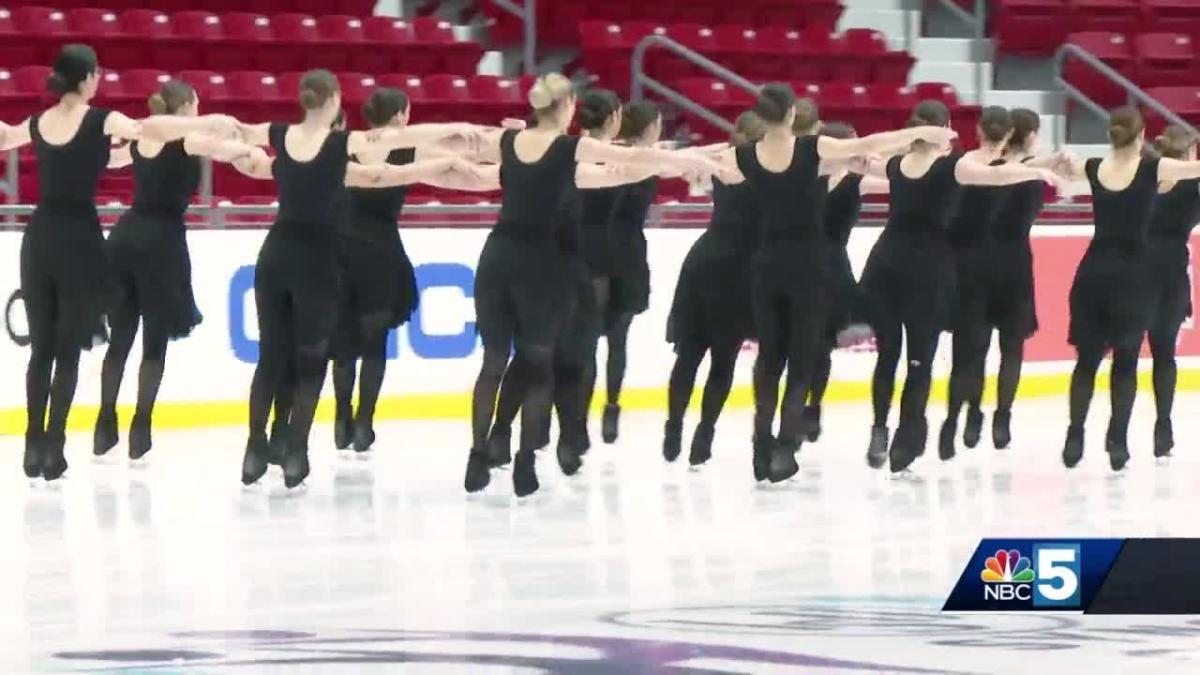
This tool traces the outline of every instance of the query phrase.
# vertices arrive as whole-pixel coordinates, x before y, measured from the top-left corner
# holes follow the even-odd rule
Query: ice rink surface
[[[910,476],[894,478],[865,466],[869,408],[855,404],[828,407],[821,441],[802,448],[800,475],[778,486],[757,486],[751,475],[749,411],[730,411],[719,425],[712,463],[697,471],[661,460],[661,414],[627,413],[618,444],[594,446],[579,477],[564,479],[550,452],[538,457],[542,492],[521,502],[513,499],[510,472],[500,471],[485,494],[468,498],[461,488],[469,432],[465,422],[402,422],[379,424],[376,450],[361,457],[333,451],[329,425],[314,429],[313,472],[306,487],[288,493],[276,468],[257,487],[240,486],[243,429],[157,433],[155,450],[139,465],[127,461],[123,444],[101,460],[90,456],[90,434],[68,438],[69,473],[53,486],[27,480],[20,471],[21,438],[0,438],[5,465],[0,473],[0,672],[333,672],[476,673],[799,672],[1200,673],[1200,618],[1083,616],[1078,614],[941,614],[941,605],[981,537],[1198,536],[1200,395],[1181,395],[1176,404],[1176,457],[1159,463],[1151,457],[1152,397],[1140,395],[1131,438],[1132,461],[1124,474],[1111,475],[1102,446],[1107,396],[1097,393],[1084,464],[1070,473],[1059,463],[1066,403],[1060,398],[1017,402],[1012,449],[993,450],[987,420],[982,445],[942,465],[932,444]],[[936,404],[929,415],[933,439],[943,414]]]

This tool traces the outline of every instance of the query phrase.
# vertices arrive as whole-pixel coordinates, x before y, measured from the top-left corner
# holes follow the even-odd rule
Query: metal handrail
[[[1076,45],[1064,44],[1056,51],[1054,59],[1054,82],[1063,89],[1065,95],[1102,119],[1108,119],[1109,112],[1084,93],[1065,80],[1064,75],[1065,62],[1068,57],[1076,58],[1126,91],[1128,103],[1133,104],[1135,100],[1152,109],[1170,122],[1186,129],[1193,135],[1200,136],[1196,128],[1090,52]],[[1066,115],[1064,110],[1061,120],[1060,138],[1065,144],[1066,138]]]
[[[652,48],[662,48],[730,83],[739,87],[756,96],[762,87],[674,40],[661,35],[648,35],[636,45],[631,58],[631,97],[635,100],[641,100],[644,96],[644,89],[648,89],[681,108],[728,132],[734,131],[734,125],[724,118],[657,80],[646,75],[644,62],[646,52]]]
[[[533,75],[537,73],[536,55],[537,47],[537,0],[525,0],[520,4],[512,0],[491,0],[497,7],[512,14],[522,21],[524,31],[523,60],[523,72],[527,75]]]

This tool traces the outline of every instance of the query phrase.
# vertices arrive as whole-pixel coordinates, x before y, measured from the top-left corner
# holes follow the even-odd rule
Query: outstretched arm
[[[190,133],[208,133],[232,138],[238,134],[239,124],[235,119],[226,115],[209,115],[197,117],[185,117],[173,115],[153,115],[140,121],[134,120],[117,111],[111,111],[105,119],[104,132],[107,136],[131,140],[142,139],[164,143],[180,140]]]
[[[1158,181],[1176,181],[1200,178],[1200,161],[1184,161],[1173,159],[1164,158],[1159,161],[1158,168]]]
[[[890,181],[872,176],[864,176],[860,182],[859,189],[861,195],[876,194],[890,194]]]
[[[131,150],[128,144],[110,148],[110,157],[107,166],[108,169],[119,169],[124,168],[132,164],[132,157]]]
[[[453,170],[460,160],[448,157],[410,163],[403,165],[382,164],[376,165],[364,165],[352,163],[347,167],[346,185],[350,187],[371,188],[387,188],[426,182]]]
[[[581,164],[651,164],[666,168],[676,169],[681,173],[701,173],[718,174],[721,170],[719,164],[701,154],[686,150],[680,151],[666,150],[654,147],[634,147],[620,146],[590,138],[584,137],[579,139],[576,152],[576,161]]]
[[[0,122],[0,151],[6,151],[18,148],[31,143],[30,122],[28,118],[15,126],[9,126]]]
[[[241,158],[250,157],[258,147],[236,140],[219,138],[206,133],[190,134],[184,138],[184,150],[188,155],[208,157],[217,161],[231,163]]]
[[[261,180],[269,180],[273,178],[272,170],[274,159],[269,156],[260,148],[254,148],[249,155],[235,160],[231,163],[237,171],[248,177]]]
[[[827,136],[819,136],[817,143],[818,153],[822,159],[838,159],[861,155],[881,154],[886,155],[899,151],[918,141],[923,141],[940,146],[947,146],[958,134],[950,128],[934,126],[920,126],[894,131],[878,133],[859,138],[838,139]]]
[[[1057,186],[1061,181],[1061,176],[1047,169],[1042,169],[1016,164],[1004,164],[993,166],[986,165],[963,157],[955,164],[955,180],[962,185],[995,186],[1002,186],[1038,180]]]

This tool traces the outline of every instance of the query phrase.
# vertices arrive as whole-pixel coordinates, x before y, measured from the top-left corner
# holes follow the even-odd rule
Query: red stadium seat
[[[466,75],[474,73],[482,52],[482,47],[476,43],[457,40],[453,31],[453,27],[449,22],[433,17],[419,17],[413,20],[414,36],[418,42],[433,45],[439,45],[441,57],[437,63],[445,72]]]
[[[146,43],[140,39],[134,42],[124,40],[124,32],[116,13],[106,9],[86,8],[78,8],[67,11],[65,15],[68,28],[73,33],[96,49],[105,66],[118,69],[138,66],[144,64],[146,55],[141,47]]]
[[[957,93],[952,85],[942,82],[922,82],[913,86],[913,93],[919,101],[926,100],[936,100],[941,102],[953,110],[960,105],[960,103]]]
[[[7,69],[0,67],[0,112],[4,119],[14,123],[23,120],[36,111],[39,107],[38,103],[45,88],[44,81],[41,88],[36,91],[25,90],[17,83],[13,73]]]
[[[487,118],[494,122],[506,117],[518,117],[524,113],[526,103],[520,92],[519,82],[511,78],[506,78],[489,75],[476,75],[467,79],[467,88],[473,105],[482,107],[486,110]]]
[[[1195,39],[1200,39],[1200,4],[1192,0],[1143,0],[1146,16],[1146,25],[1148,29],[1159,31],[1170,31],[1189,34]]]
[[[1200,73],[1196,73],[1193,67],[1196,57],[1192,39],[1189,35],[1174,33],[1145,33],[1135,36],[1134,40],[1137,57],[1137,83],[1141,86],[1165,86],[1175,84],[1191,83],[1200,84]]]
[[[273,72],[280,72],[299,67],[305,67],[304,62],[297,63],[297,56],[290,47],[277,41],[269,18],[261,14],[242,12],[236,12],[221,16],[227,40],[225,45],[229,51],[236,50],[252,57],[251,62],[244,65],[245,69],[253,68]]]
[[[220,73],[203,70],[186,70],[179,73],[179,79],[191,85],[196,91],[202,103],[206,102],[219,108],[224,107],[230,97],[225,77]]]
[[[334,71],[344,69],[348,62],[345,52],[340,49],[324,50],[317,45],[320,41],[316,20],[312,17],[304,14],[284,13],[271,16],[270,21],[276,40],[281,44],[287,46],[291,56],[290,67],[294,68],[298,65],[308,68],[322,67]]]
[[[357,113],[359,107],[369,96],[373,89],[377,86],[374,77],[363,73],[349,72],[340,72],[337,76],[342,95],[343,107],[350,109]]]
[[[393,73],[376,76],[378,86],[394,88],[405,92],[414,105],[422,103],[427,99],[422,80],[415,75]],[[418,112],[414,109],[414,115]]]
[[[1126,77],[1131,78],[1135,77],[1134,59],[1132,48],[1124,35],[1116,33],[1100,32],[1071,33],[1068,37],[1068,43],[1081,47]],[[1078,59],[1070,58],[1064,64],[1063,72],[1065,80],[1104,107],[1114,107],[1125,102],[1126,96],[1125,91]]]
[[[170,80],[170,75],[165,71],[153,69],[132,69],[122,72],[122,82],[126,95],[144,100],[154,93],[158,91],[162,84]]]
[[[1143,26],[1143,15],[1139,0],[1068,0],[1071,13],[1070,23],[1072,32],[1108,31],[1126,33],[1137,33]]]
[[[292,109],[295,101],[282,96],[278,80],[274,75],[260,71],[236,71],[229,73],[227,80],[230,98],[238,101],[249,119],[262,120],[274,117],[277,112],[282,114],[285,109]]]
[[[1200,125],[1200,88],[1193,86],[1174,86],[1172,87],[1153,87],[1146,90],[1147,94],[1156,99],[1171,111],[1178,115],[1193,126]],[[1167,122],[1153,111],[1147,110],[1146,115],[1148,135],[1155,135],[1160,132]]]
[[[415,52],[414,39],[411,25],[406,21],[392,17],[375,16],[364,19],[363,26],[364,37],[370,44],[369,48],[356,50],[351,59],[351,67],[357,70],[377,73],[390,72],[404,67],[404,57]]]
[[[29,45],[23,43],[23,36],[14,23],[11,11],[7,8],[0,8],[0,63],[19,63],[30,58]]]
[[[22,66],[12,70],[15,87],[19,91],[37,94],[45,94],[48,79],[53,70],[48,66]]]
[[[1064,41],[1070,29],[1069,10],[1065,0],[996,0],[989,18],[998,53],[1033,56],[1044,56],[1052,54]]]
[[[61,45],[69,41],[72,37],[63,12],[59,10],[47,7],[28,6],[18,7],[12,11],[13,24],[17,28],[21,41],[27,44],[32,50],[23,61],[27,63],[48,63],[52,61]]]

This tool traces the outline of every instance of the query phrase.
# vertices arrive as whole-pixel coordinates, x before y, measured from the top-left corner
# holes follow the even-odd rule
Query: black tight
[[[973,324],[957,326],[952,337],[952,367],[950,377],[947,415],[950,420],[957,421],[959,414],[964,403],[970,403],[972,410],[979,410],[984,386],[987,354],[991,339],[991,327],[986,324]]]
[[[603,336],[607,342],[606,373],[606,404],[619,405],[620,396],[627,364],[627,340],[632,321],[635,315],[631,313],[623,313],[614,317],[610,315],[608,307],[611,301],[611,279],[607,277],[595,277],[592,281],[598,324],[603,326]],[[587,392],[585,410],[590,407],[594,393],[598,369],[593,355],[591,364],[585,366],[582,376]]]
[[[329,320],[335,310],[332,298],[303,297],[298,294],[257,285],[255,290],[260,332],[260,354],[251,385],[249,407],[249,431],[252,439],[265,437],[268,417],[279,392],[290,389],[293,401],[288,418],[292,442],[297,449],[307,449],[308,438],[328,366],[329,335],[331,327]],[[293,378],[294,386],[289,387],[289,376]],[[292,328],[290,335],[283,331]]]
[[[1111,374],[1111,391],[1112,415],[1108,429],[1108,439],[1122,444],[1126,442],[1129,422],[1136,394],[1136,373],[1140,343],[1131,340],[1129,344],[1113,346],[1113,358]],[[1077,361],[1071,378],[1070,393],[1070,423],[1073,428],[1082,429],[1087,417],[1094,391],[1096,374],[1107,350],[1107,345],[1099,342],[1076,345]]]
[[[823,400],[831,374],[832,358],[832,353],[835,348],[835,342],[829,342],[822,349],[816,361],[809,390],[808,401],[810,405],[820,406]]]
[[[997,385],[997,411],[1003,413],[1011,412],[1020,382],[1026,336],[1008,331],[1001,330],[999,334],[1000,352],[1000,361]],[[977,409],[979,402],[973,402]]]
[[[908,368],[901,400],[900,422],[924,419],[931,386],[932,361],[937,349],[938,331],[924,326],[905,325],[898,321],[886,321],[873,325],[877,343],[878,355],[872,383],[872,396],[874,411],[874,425],[886,427],[894,391],[896,371],[901,353],[903,335],[907,337]]]
[[[790,305],[797,300],[760,293],[755,299],[755,318],[759,334],[759,353],[754,366],[755,417],[754,432],[757,437],[771,436],[778,402],[779,381],[786,366],[787,370],[786,388],[780,416],[779,438],[786,443],[799,443],[804,408],[817,356],[824,343],[820,336],[826,325],[827,302],[822,303],[820,292],[814,292],[803,301],[820,304],[803,313]]]
[[[1177,380],[1176,345],[1181,323],[1173,321],[1156,323],[1149,332],[1149,341],[1153,362],[1153,384],[1155,396],[1157,421],[1163,422],[1170,421]]]
[[[711,345],[679,343],[676,347],[676,360],[670,376],[668,411],[668,424],[682,426],[684,416],[692,395],[698,368],[706,353],[711,353],[711,362],[708,378],[703,394],[700,425],[709,429],[713,428],[726,402],[731,389],[736,361],[741,345],[740,340],[726,344]]]
[[[497,396],[508,366],[510,353],[508,348],[489,347],[485,345],[480,373],[474,386],[472,402],[472,449],[483,452],[496,411]]]
[[[355,357],[335,359],[333,369],[333,380],[336,404],[336,418],[344,420],[353,419],[368,426],[373,422],[375,411],[385,374],[388,327],[373,326],[369,331],[364,326],[362,342],[361,373],[357,373],[359,359]],[[357,374],[359,382],[359,398],[357,414],[352,410],[352,395]]]
[[[137,333],[140,313],[134,296],[130,294],[110,316],[111,336],[102,366],[100,416],[115,418],[117,401],[126,363]],[[149,423],[163,375],[168,341],[165,337],[143,327],[143,350],[138,379],[138,388],[135,418]]]
[[[68,415],[73,401],[78,377],[78,365],[81,348],[73,344],[63,333],[62,300],[59,287],[54,281],[27,268],[22,259],[22,289],[28,320],[31,348],[26,377],[27,413],[27,435],[34,438],[46,432],[59,438],[64,434]],[[47,404],[50,408],[47,421]]]

